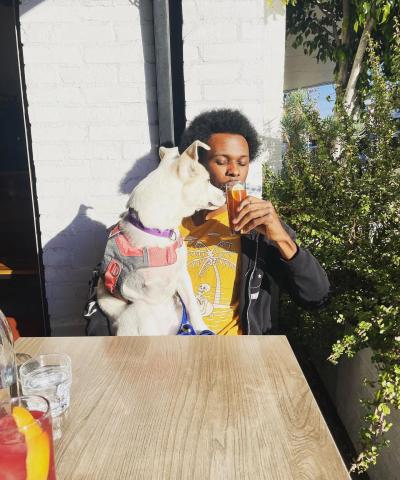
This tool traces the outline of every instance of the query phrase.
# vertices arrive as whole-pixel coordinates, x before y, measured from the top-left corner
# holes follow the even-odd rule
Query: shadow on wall
[[[131,168],[120,181],[119,188],[119,193],[130,195],[132,191],[143,178],[144,178],[152,171],[158,166],[158,156],[157,147],[154,147],[152,151],[136,160]]]
[[[52,300],[48,302],[53,336],[74,335],[84,335],[85,325],[82,317],[82,313],[88,296],[88,286],[92,270],[102,259],[109,231],[112,225],[106,225],[91,218],[88,214],[92,207],[81,204],[77,213],[69,224],[43,247],[43,260],[45,267],[46,289],[47,298]],[[129,195],[139,182],[158,165],[155,148],[150,153],[136,160],[131,168],[120,181],[119,188],[120,193]],[[114,223],[118,222],[117,216]]]
[[[33,8],[34,8],[39,4],[43,2],[45,0],[21,0],[20,2],[19,9],[20,15],[22,15],[26,13]]]
[[[85,324],[82,317],[82,313],[88,296],[88,285],[92,271],[102,258],[111,225],[106,225],[91,218],[88,214],[92,207],[81,204],[77,213],[70,223],[43,247],[43,261],[45,266],[46,292],[49,302],[49,311],[53,336],[74,335],[84,335]],[[120,181],[119,188],[120,193],[128,195],[142,179],[159,164],[154,151],[136,160],[131,168]],[[118,221],[117,215],[114,222]],[[121,209],[121,214],[125,205]]]
[[[88,204],[96,204],[95,199],[91,202],[82,191],[82,197],[73,199],[81,204],[75,216],[70,223],[43,247],[43,262],[45,266],[46,290],[53,336],[72,335],[84,335],[85,323],[82,316],[83,309],[87,299],[88,291],[88,284],[93,269],[102,259],[107,238],[107,228],[111,226],[90,217],[102,218],[102,212]],[[150,144],[148,153],[137,159],[133,156],[132,161],[132,167],[122,177],[118,185],[119,194],[129,195],[135,186],[158,165],[158,124],[156,86],[156,77],[154,53],[154,38],[152,16],[152,2],[140,2],[136,0],[128,2],[139,9],[144,62],[143,67],[146,87],[145,91],[148,123]],[[21,15],[42,1],[31,0],[23,3]],[[120,213],[126,208],[122,200]],[[118,222],[118,213],[113,221]],[[83,204],[84,197],[87,204]]]
[[[46,292],[49,303],[49,310],[50,320],[57,319],[57,326],[52,328],[52,335],[75,335],[84,334],[84,327],[70,327],[80,322],[88,290],[88,283],[93,268],[101,259],[107,237],[107,231],[105,225],[89,217],[87,213],[92,207],[81,204],[77,213],[69,225],[60,232],[43,247],[43,261],[45,265]]]
[[[150,142],[151,146],[150,151],[145,155],[135,160],[132,167],[124,176],[120,181],[119,188],[120,193],[129,195],[139,182],[158,166],[158,146],[159,140],[156,83],[155,49],[154,40],[154,27],[152,19],[153,17],[153,11],[152,2],[137,0],[128,0],[131,4],[138,8],[139,12],[144,62],[143,68],[144,68],[146,103]]]

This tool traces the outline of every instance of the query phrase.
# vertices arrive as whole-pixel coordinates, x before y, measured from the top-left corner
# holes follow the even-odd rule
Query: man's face
[[[249,166],[249,147],[245,138],[241,135],[225,133],[216,133],[211,136],[206,143],[212,148],[208,151],[205,150],[202,162],[209,173],[211,182],[216,187],[224,189],[224,185],[230,181],[237,180],[245,182],[248,174]]]

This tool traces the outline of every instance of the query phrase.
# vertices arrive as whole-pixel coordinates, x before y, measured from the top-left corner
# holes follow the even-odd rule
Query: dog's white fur
[[[187,253],[185,245],[177,249],[177,263],[167,266],[143,268],[137,270],[127,278],[124,288],[124,297],[129,303],[110,294],[100,278],[98,286],[98,303],[111,321],[113,332],[120,336],[149,335],[175,335],[178,331],[182,315],[182,308],[177,296],[178,293],[187,309],[191,323],[196,331],[207,329],[200,312],[187,269]],[[179,237],[178,228],[183,218],[191,216],[195,211],[203,209],[216,209],[226,202],[222,191],[210,184],[208,171],[198,162],[197,147],[210,148],[205,144],[197,140],[180,156],[177,148],[160,148],[161,164],[134,188],[127,205],[128,208],[134,209],[144,227],[162,229],[174,229]],[[120,228],[133,245],[149,247],[153,246],[164,247],[174,241],[168,238],[155,236],[141,230],[128,221],[126,212],[120,222]]]

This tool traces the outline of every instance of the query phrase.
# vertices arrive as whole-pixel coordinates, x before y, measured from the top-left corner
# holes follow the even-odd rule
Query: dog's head
[[[210,183],[210,175],[203,165],[199,161],[198,148],[201,147],[209,151],[210,147],[201,141],[197,140],[187,148],[179,158],[177,162],[177,174],[182,186],[182,200],[186,210],[184,217],[188,217],[196,211],[204,209],[211,210],[217,209],[225,203],[225,196],[222,191]]]
[[[210,150],[209,146],[199,141],[195,141],[180,156],[177,148],[160,147],[160,155],[161,161],[159,167],[142,180],[133,191],[127,205],[137,212],[142,223],[148,227],[164,229],[177,227],[181,222],[183,218],[191,216],[195,211],[204,209],[213,210],[225,204],[225,197],[222,191],[210,184],[210,176],[204,166],[199,163],[198,148],[201,147]]]

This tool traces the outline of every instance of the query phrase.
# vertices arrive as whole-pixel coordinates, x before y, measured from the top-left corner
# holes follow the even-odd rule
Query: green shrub
[[[304,92],[294,92],[287,97],[282,125],[286,149],[281,170],[277,175],[266,167],[263,196],[275,204],[280,214],[297,232],[303,246],[310,249],[326,270],[333,286],[331,303],[324,310],[316,312],[299,311],[286,297],[281,306],[283,324],[294,341],[301,339],[308,349],[326,356],[335,364],[344,354],[349,358],[368,346],[373,350],[372,360],[377,369],[377,378],[364,381],[373,387],[373,399],[362,399],[365,409],[364,425],[360,433],[362,451],[352,467],[356,471],[363,471],[375,463],[381,448],[388,443],[384,434],[392,427],[387,419],[391,409],[400,409],[400,164],[398,126],[393,116],[394,110],[399,105],[400,49],[398,39],[395,45],[392,78],[387,78],[382,72],[372,44],[369,48],[370,87],[362,96],[364,103],[360,105],[357,120],[348,116],[339,97],[336,103],[335,115],[322,120],[315,106]]]

